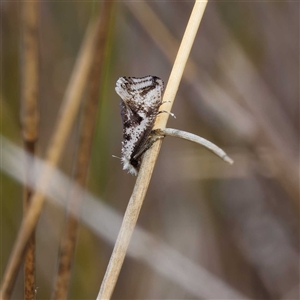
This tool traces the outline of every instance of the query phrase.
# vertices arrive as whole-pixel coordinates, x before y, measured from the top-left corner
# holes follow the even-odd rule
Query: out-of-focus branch
[[[101,21],[96,29],[96,38],[95,45],[96,49],[92,67],[88,77],[87,90],[88,94],[83,112],[79,144],[75,169],[75,180],[81,187],[85,187],[91,155],[91,151],[95,127],[97,118],[100,86],[104,61],[105,45],[106,47],[109,31],[109,27],[112,14],[113,3],[109,1],[102,4],[101,8],[100,19]],[[83,195],[77,189],[73,189],[70,194],[67,210],[68,215],[66,221],[64,232],[60,245],[59,264],[52,299],[60,300],[67,299],[71,271],[71,267],[74,255],[78,233],[78,218],[80,211],[81,202]]]
[[[267,146],[270,150],[270,154],[275,170],[274,174],[281,183],[287,192],[295,202],[299,208],[299,167],[297,163],[298,155],[297,135],[290,123],[290,120],[286,119],[276,99],[272,94],[264,83],[264,81],[259,75],[253,65],[233,39],[228,44],[228,49],[224,53],[223,58],[219,60],[220,66],[227,72],[230,88],[235,89],[243,96],[243,100],[245,104],[254,117],[261,131],[263,137],[262,141],[254,140],[253,143],[254,148],[258,154],[261,146]]]
[[[181,288],[195,299],[228,299],[245,300],[249,299],[227,283],[197,263],[197,261],[192,261],[186,256],[165,243],[137,225],[134,234],[134,238],[128,250],[128,255],[137,261],[145,264],[152,270],[161,276],[173,282],[176,286]],[[120,226],[122,221],[122,216],[108,205],[105,200],[97,197],[81,187],[61,172],[59,169],[55,168],[50,188],[46,191],[47,195],[47,201],[59,206],[63,209],[67,206],[65,194],[65,187],[67,186],[83,195],[85,202],[80,213],[81,223],[91,230],[95,235],[111,244],[114,243]],[[0,166],[1,171],[20,183],[24,183],[24,159],[34,159],[36,168],[38,175],[44,169],[46,162],[23,151],[4,137],[0,135],[2,146],[2,154],[3,162]],[[38,188],[33,181],[32,186]]]
[[[38,180],[39,191],[33,194],[31,200],[31,204],[26,215],[22,221],[14,247],[12,251],[11,256],[4,274],[0,292],[0,299],[9,299],[11,295],[18,271],[20,267],[27,243],[38,221],[44,202],[44,192],[48,187],[50,182],[54,167],[58,164],[66,142],[78,111],[83,93],[92,64],[95,51],[96,29],[99,25],[100,19],[95,22],[92,22],[88,28],[67,89],[64,98],[58,119],[57,125],[53,135],[46,155],[46,159],[48,166]]]
[[[21,68],[22,72],[21,81],[21,109],[20,114],[21,120],[23,141],[25,150],[34,155],[36,148],[36,142],[38,138],[38,133],[39,113],[38,109],[39,85],[39,35],[38,31],[39,7],[39,1],[31,2],[25,0],[22,4],[22,48],[21,46],[22,52]],[[29,300],[35,300],[35,234],[34,230],[28,242],[25,256],[24,269],[24,299]],[[24,215],[25,217],[30,205],[30,199],[33,192],[28,183],[30,176],[34,170],[33,165],[31,160],[28,160],[26,170],[26,183],[24,187],[23,201]]]

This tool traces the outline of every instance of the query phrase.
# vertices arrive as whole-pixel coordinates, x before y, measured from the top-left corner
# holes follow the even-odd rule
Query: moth
[[[156,117],[159,112],[159,108],[162,102],[162,95],[164,88],[164,82],[158,77],[149,75],[141,78],[129,77],[121,77],[117,80],[115,89],[117,93],[121,98],[121,113],[123,128],[122,154],[121,159],[123,165],[123,169],[134,175],[137,175],[141,162],[142,156],[146,150],[150,148],[153,143],[151,139],[151,133]]]

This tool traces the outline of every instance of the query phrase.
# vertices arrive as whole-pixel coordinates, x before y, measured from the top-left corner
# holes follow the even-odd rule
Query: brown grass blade
[[[24,1],[26,2],[22,2],[22,55],[21,66],[22,70],[21,81],[21,109],[20,114],[24,147],[26,151],[34,155],[36,150],[36,142],[38,138],[38,133],[39,113],[38,109],[39,87],[39,34],[38,30],[39,22],[39,1],[33,2]],[[35,232],[34,230],[28,242],[25,256],[24,269],[24,299],[29,300],[35,299]],[[30,199],[34,191],[32,189],[28,184],[31,173],[33,169],[32,160],[28,160],[26,168],[26,183],[24,187],[23,199],[24,217],[28,211],[31,202]]]

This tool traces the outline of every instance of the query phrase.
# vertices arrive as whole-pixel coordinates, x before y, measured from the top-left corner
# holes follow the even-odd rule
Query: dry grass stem
[[[27,142],[35,142],[38,137],[38,127],[39,119],[38,102],[39,76],[38,72],[39,66],[39,46],[38,44],[39,40],[38,35],[39,1],[33,2],[22,2],[22,57],[21,64],[22,62],[21,102],[21,119],[23,139]]]
[[[39,40],[38,35],[39,1],[33,2],[26,2],[22,2],[22,59],[21,64],[22,68],[21,97],[21,109],[20,113],[22,130],[23,141],[25,150],[34,155],[38,136],[39,110],[38,112],[39,70]],[[35,232],[33,232],[28,242],[25,256],[24,267],[24,299],[29,300],[35,300]],[[29,179],[32,174],[33,168],[32,160],[26,160],[26,183],[24,187],[23,197],[24,217],[26,214],[30,205],[30,199],[33,191],[29,184]]]
[[[97,299],[110,299],[112,294],[120,272],[126,253],[134,228],[135,228],[138,217],[151,177],[161,144],[161,141],[157,141],[150,150],[145,153],[142,163],[134,189],[124,216],[123,222],[110,260]],[[168,82],[164,95],[163,101],[169,101],[163,104],[163,109],[169,111],[171,110],[182,76],[189,55],[204,12],[206,7],[207,1],[200,2],[196,1],[186,29],[174,64]],[[160,114],[157,118],[154,128],[165,128],[169,115],[167,114]]]
[[[75,169],[75,181],[80,187],[85,187],[91,156],[91,151],[98,110],[99,95],[101,78],[104,61],[104,55],[106,43],[108,36],[113,2],[103,2],[100,13],[100,22],[97,29],[95,46],[96,50],[94,58],[93,65],[89,74],[87,88],[87,97],[85,106],[83,112],[80,136]],[[71,268],[77,240],[78,232],[78,218],[79,216],[83,190],[72,189],[69,199],[67,209],[67,217],[63,236],[61,241],[58,262],[59,260],[57,275],[55,282],[52,299],[60,300],[67,299],[68,290],[71,273]]]
[[[230,164],[233,164],[233,160],[220,148],[211,142],[201,137],[191,133],[175,129],[170,128],[166,128],[164,129],[159,129],[155,130],[155,135],[164,136],[169,136],[176,137],[188,140],[189,141],[194,142],[201,145],[205,147],[211,151],[222,159]]]
[[[78,111],[83,93],[92,64],[94,56],[96,33],[97,24],[92,23],[87,30],[84,41],[74,68],[63,102],[59,116],[57,126],[52,138],[47,152],[46,159],[48,166],[38,180],[39,192],[34,193],[31,199],[31,205],[21,224],[15,244],[13,249],[5,272],[3,278],[0,294],[0,299],[9,299],[11,295],[15,280],[25,251],[26,245],[38,221],[44,202],[44,191],[48,188],[54,168],[58,163]]]

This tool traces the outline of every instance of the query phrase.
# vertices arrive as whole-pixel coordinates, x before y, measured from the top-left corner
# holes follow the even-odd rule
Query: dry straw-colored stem
[[[161,145],[161,141],[158,141],[145,153],[135,186],[125,213],[120,231],[102,283],[97,299],[110,299],[112,294],[120,272],[126,253],[132,234],[135,227],[144,198],[147,191],[154,167]],[[170,111],[172,107],[181,79],[188,58],[204,12],[206,7],[207,1],[196,1],[186,29],[174,64],[165,91],[163,101],[168,101],[163,104],[163,109]],[[157,118],[154,128],[165,128],[169,115],[167,114],[160,114]]]
[[[92,64],[95,50],[96,29],[99,25],[100,21],[98,18],[97,24],[93,22],[88,28],[85,37],[84,41],[77,60],[63,102],[55,131],[52,138],[47,152],[46,159],[48,166],[38,180],[39,192],[34,193],[31,199],[31,205],[25,217],[23,218],[13,250],[5,272],[3,278],[0,293],[0,299],[5,300],[10,298],[16,277],[22,261],[27,243],[34,230],[39,218],[44,202],[44,191],[48,188],[54,168],[58,163],[78,111],[83,93]]]
[[[21,109],[20,114],[21,120],[23,141],[25,150],[34,155],[38,136],[38,130],[39,116],[38,105],[39,75],[39,42],[38,35],[39,1],[33,2],[24,1],[22,5],[22,55],[21,67],[22,73],[21,80]],[[24,267],[24,299],[29,300],[35,300],[35,232],[33,232],[28,242],[25,256]],[[28,160],[26,163],[26,183],[24,187],[23,197],[24,217],[26,214],[30,205],[30,199],[33,192],[29,184],[29,179],[33,169],[32,160]]]
[[[109,1],[102,4],[101,9],[101,23],[97,29],[96,40],[96,50],[93,65],[89,74],[87,88],[87,97],[85,106],[83,112],[80,136],[75,169],[75,182],[80,186],[84,188],[86,184],[87,175],[90,162],[92,144],[98,111],[100,84],[104,61],[104,56],[105,48],[108,36],[113,3]],[[71,270],[78,234],[78,220],[83,194],[74,188],[71,192],[68,203],[67,210],[68,215],[66,221],[64,232],[61,242],[58,269],[54,287],[52,299],[60,300],[67,299]]]

